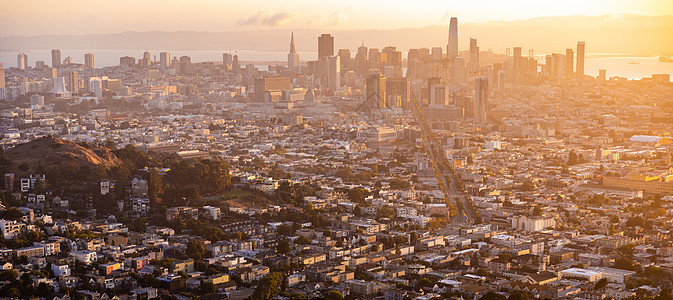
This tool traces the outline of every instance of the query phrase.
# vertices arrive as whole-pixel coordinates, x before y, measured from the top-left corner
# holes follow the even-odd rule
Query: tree
[[[377,210],[376,219],[385,218],[392,219],[396,217],[396,211],[390,207],[386,205],[385,205],[381,207]]]
[[[305,295],[298,292],[296,292],[292,294],[291,293],[290,298],[292,300],[305,300],[308,298]]]
[[[152,204],[152,206],[154,209],[159,202],[160,196],[164,191],[164,185],[162,177],[156,169],[152,169],[149,173],[147,183],[148,181],[148,196]]]
[[[270,299],[279,287],[283,278],[281,273],[277,272],[273,272],[260,280],[256,288],[251,297],[253,299],[258,299],[263,300]]]
[[[517,291],[513,293],[506,299],[511,300],[528,300],[529,298],[528,294],[524,292],[518,291]]]
[[[485,295],[478,299],[481,300],[503,300],[507,299],[506,297],[502,295],[491,291],[491,292],[486,293]]]
[[[18,274],[15,270],[11,269],[9,270],[4,270],[0,272],[0,280],[3,281],[14,281],[18,278]]]
[[[217,290],[215,285],[211,282],[202,282],[200,288],[201,293],[204,294],[209,294],[213,293]]]
[[[595,290],[599,290],[604,288],[607,287],[608,283],[607,279],[605,278],[601,278],[603,279],[598,280],[595,285],[594,288]]]
[[[619,269],[628,270],[632,270],[633,272],[636,268],[632,260],[625,258],[620,258],[616,259],[613,267]]]
[[[325,298],[328,300],[343,300],[344,298],[343,294],[340,292],[336,290],[330,290],[330,291],[326,293]]]
[[[20,220],[23,216],[23,214],[19,209],[12,207],[2,212],[0,212],[0,216],[2,219],[11,220]]]
[[[433,284],[431,280],[427,278],[423,278],[417,283],[417,287],[420,288],[427,287],[431,287]]]
[[[205,246],[204,243],[200,240],[197,239],[193,239],[188,241],[186,252],[187,256],[195,260],[201,260],[206,252]]]
[[[290,250],[290,243],[288,239],[287,239],[284,238],[279,240],[277,245],[276,250],[278,253],[285,254],[289,252]]]
[[[296,244],[305,245],[311,243],[311,239],[305,236],[299,236],[295,241]]]
[[[673,295],[671,295],[671,293],[669,289],[665,288],[663,288],[660,293],[660,294],[655,297],[654,300],[673,300]]]

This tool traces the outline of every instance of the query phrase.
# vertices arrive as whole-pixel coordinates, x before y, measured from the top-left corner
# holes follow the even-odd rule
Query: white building
[[[43,243],[35,242],[32,244],[35,246],[43,247],[45,251],[45,256],[47,256],[54,255],[60,252],[60,244],[55,242],[47,242]]]
[[[2,231],[3,238],[6,239],[12,239],[17,236],[20,235],[23,230],[26,226],[25,224],[16,222],[17,221],[9,220],[4,220],[0,219],[0,231]]]
[[[547,228],[551,228],[555,227],[556,220],[548,217],[538,216],[512,216],[512,225],[513,229],[518,230],[529,232],[533,232],[546,230]]]
[[[75,260],[79,261],[85,264],[90,264],[96,261],[97,259],[97,253],[93,251],[85,250],[82,251],[72,251],[71,250],[70,255],[75,258]]]
[[[204,206],[203,208],[212,219],[217,220],[219,217],[221,210],[220,208],[216,207],[208,206]]]
[[[603,278],[603,272],[580,268],[572,268],[565,270],[561,271],[561,275],[563,278],[574,279],[578,279],[585,280],[589,282],[594,282]]]
[[[603,267],[592,267],[588,269],[596,272],[600,272],[603,274],[602,278],[606,278],[610,283],[614,283],[623,284],[637,273],[633,271],[611,268]]]
[[[62,265],[52,264],[51,268],[53,273],[54,273],[54,276],[58,277],[62,275],[66,276],[70,276],[71,275],[71,271],[68,265],[66,264]]]

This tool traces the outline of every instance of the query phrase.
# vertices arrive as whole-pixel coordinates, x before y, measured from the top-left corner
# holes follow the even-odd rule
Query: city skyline
[[[0,37],[0,293],[2,299],[235,300],[497,300],[560,299],[673,300],[673,54],[673,20],[670,0],[514,1],[388,0],[316,2],[307,0],[230,2],[221,0],[116,2],[77,1],[43,2],[30,0],[5,4],[0,15],[0,34],[52,31],[57,35]]]

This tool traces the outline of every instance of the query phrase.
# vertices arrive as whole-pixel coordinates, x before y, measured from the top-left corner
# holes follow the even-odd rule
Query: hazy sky
[[[450,16],[458,16],[460,24],[502,20],[515,20],[549,16],[584,15],[592,16],[614,14],[673,15],[673,0],[561,0],[551,1],[529,0],[412,0],[342,0],[334,1],[312,0],[143,0],[117,0],[113,1],[87,0],[0,0],[0,37],[18,35],[114,33],[128,31],[228,31],[272,28],[359,29],[391,29],[446,24]]]

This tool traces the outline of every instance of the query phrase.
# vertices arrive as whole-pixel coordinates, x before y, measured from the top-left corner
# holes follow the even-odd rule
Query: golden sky
[[[656,15],[673,15],[673,0],[563,0],[551,1],[529,0],[465,0],[461,1],[445,0],[340,0],[336,1],[300,0],[279,1],[275,0],[124,0],[107,1],[93,0],[0,0],[0,37],[18,35],[114,33],[128,31],[227,31],[278,28],[296,29],[383,29],[414,28],[448,23],[450,16],[457,16],[460,24],[557,16],[584,15],[591,16],[629,14]]]

